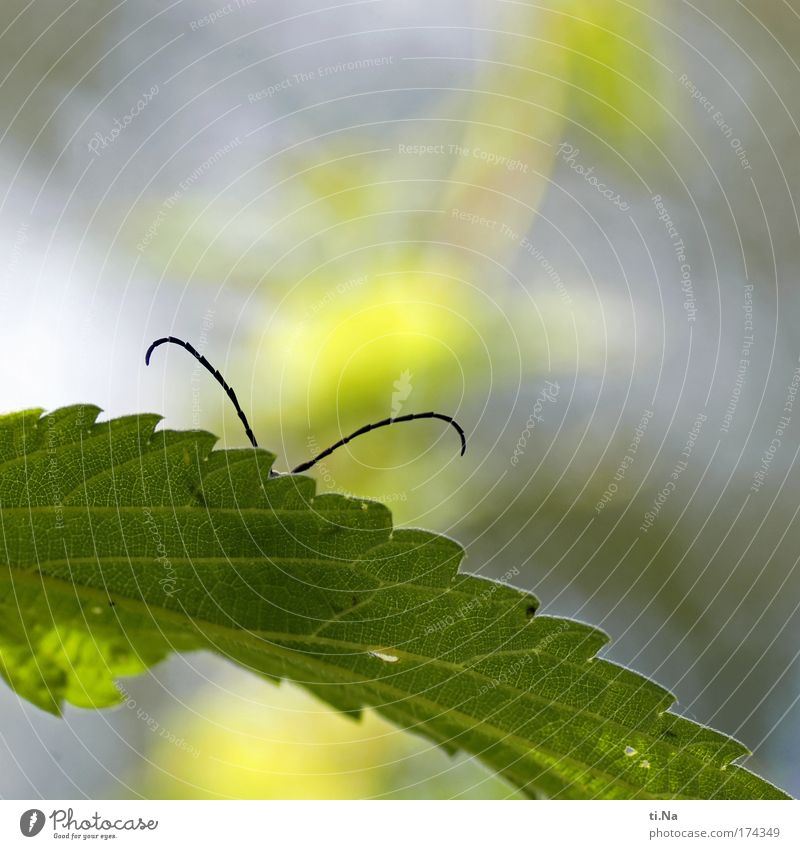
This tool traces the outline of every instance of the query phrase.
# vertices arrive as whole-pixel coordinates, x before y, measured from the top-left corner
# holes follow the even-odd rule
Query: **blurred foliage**
[[[594,136],[593,156],[601,155],[606,150],[634,168],[648,165],[648,178],[652,179],[654,167],[658,167],[654,147],[664,145],[669,124],[667,118],[671,97],[669,84],[673,75],[661,57],[663,38],[659,32],[659,14],[663,12],[663,3],[658,0],[640,0],[633,5],[612,0],[560,0],[550,6],[558,20],[558,42],[568,53],[565,75],[570,85],[567,108],[570,118],[585,132]]]

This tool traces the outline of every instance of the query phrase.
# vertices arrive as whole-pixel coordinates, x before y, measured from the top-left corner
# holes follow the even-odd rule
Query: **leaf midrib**
[[[387,677],[365,681],[346,667],[326,662],[317,655],[289,647],[287,643],[313,642],[335,648],[348,648],[352,651],[341,652],[339,656],[364,655],[371,650],[364,645],[337,639],[293,635],[285,633],[232,628],[200,618],[156,605],[151,605],[115,592],[115,603],[138,612],[156,607],[160,617],[167,619],[176,626],[185,626],[187,618],[197,629],[198,633],[209,642],[209,635],[216,634],[228,642],[232,642],[257,651],[264,651],[264,643],[268,643],[271,650],[297,664],[299,654],[304,662],[328,674],[333,671],[349,678],[351,682],[367,688],[380,686],[404,700],[419,698],[440,712],[456,712],[465,728],[490,729],[493,736],[501,742],[510,738],[516,747],[528,755],[533,754],[531,742],[497,725],[476,718],[457,709],[450,708],[417,692],[411,693],[387,683]],[[495,689],[503,689],[515,694],[514,700],[528,698],[535,703],[553,707],[570,717],[580,715],[599,721],[599,727],[608,726],[621,730],[624,734],[630,730],[604,716],[541,696],[530,690],[520,690],[504,682]],[[461,675],[475,676],[478,680],[494,684],[495,680],[474,669],[438,658],[417,655],[398,648],[375,644],[375,650],[390,648],[409,659],[423,665],[433,664]],[[548,757],[556,762],[565,759],[596,775],[601,774],[613,782],[621,780],[592,765],[555,751],[537,742],[536,747],[544,750]],[[39,582],[34,577],[34,573],[13,571],[17,577],[34,584],[46,581],[51,582],[67,596],[67,587],[75,593],[75,585],[56,577],[39,573]],[[79,591],[107,602],[106,594],[93,587],[80,585]],[[687,752],[675,752],[698,764],[701,770],[708,770],[710,766]],[[637,730],[656,744],[668,746],[645,731]],[[642,791],[642,786],[625,783],[634,792]]]

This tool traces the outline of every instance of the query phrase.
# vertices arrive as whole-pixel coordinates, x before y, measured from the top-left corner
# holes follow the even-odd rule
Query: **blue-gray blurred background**
[[[755,753],[746,765],[800,795],[800,613],[798,453],[800,449],[799,137],[800,5],[796,0],[541,0],[364,0],[328,5],[310,0],[4,1],[0,26],[0,411],[93,401],[110,415],[155,410],[173,427],[201,427],[220,434],[223,446],[243,446],[245,437],[222,392],[182,351],[162,351],[148,370],[142,356],[151,339],[171,333],[194,341],[234,384],[262,445],[276,450],[283,470],[363,423],[397,413],[437,409],[456,414],[468,430],[469,452],[460,460],[452,434],[426,422],[368,436],[314,470],[321,488],[380,498],[392,506],[397,523],[451,533],[468,548],[464,569],[495,578],[517,568],[516,583],[539,594],[546,611],[591,621],[615,638],[605,653],[672,688],[684,714],[734,735]],[[69,709],[57,720],[0,687],[0,795],[7,797],[505,797],[514,792],[466,758],[453,758],[371,716],[358,726],[290,687],[274,688],[218,658],[190,654],[124,683],[127,704],[98,713]]]

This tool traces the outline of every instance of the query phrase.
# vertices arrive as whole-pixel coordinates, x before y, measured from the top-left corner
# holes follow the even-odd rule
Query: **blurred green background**
[[[739,737],[754,753],[747,765],[796,795],[800,793],[798,456],[800,415],[791,395],[798,367],[800,122],[800,5],[794,0],[635,0],[438,0],[367,0],[330,7],[312,0],[185,0],[169,4],[5,0],[0,28],[0,275],[0,410],[93,401],[110,414],[159,411],[169,427],[200,427],[218,433],[225,447],[246,442],[223,393],[183,351],[162,350],[147,371],[142,356],[150,340],[170,333],[193,341],[233,383],[260,440],[288,469],[368,420],[431,408],[458,416],[470,442],[462,460],[454,434],[437,422],[414,423],[365,437],[314,469],[320,487],[384,500],[399,523],[451,534],[467,547],[466,570],[495,578],[516,566],[518,584],[539,594],[544,610],[600,625],[615,638],[604,654],[670,686],[680,700],[676,710]],[[514,797],[514,791],[465,757],[454,759],[372,716],[353,724],[288,685],[276,688],[217,658],[189,654],[125,683],[127,703],[98,714],[71,709],[55,720],[0,687],[0,795],[7,797]]]

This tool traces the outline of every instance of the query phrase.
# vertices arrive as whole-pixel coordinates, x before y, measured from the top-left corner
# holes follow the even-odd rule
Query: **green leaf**
[[[99,708],[122,701],[113,679],[141,671],[175,651],[212,650],[270,679],[290,679],[353,717],[366,707],[452,751],[465,750],[530,795],[566,798],[783,798],[783,792],[731,762],[747,753],[739,742],[667,712],[674,698],[650,680],[595,656],[607,639],[602,632],[572,620],[536,615],[537,599],[510,586],[457,572],[464,551],[451,539],[418,530],[393,530],[389,511],[381,504],[335,495],[316,496],[313,479],[300,476],[269,477],[274,456],[262,450],[211,451],[216,438],[203,432],[154,431],[159,417],[143,414],[95,424],[98,408],[77,405],[42,416],[39,409],[0,418],[0,526],[4,567],[0,571],[0,673],[19,694],[46,710],[58,712],[64,703]]]

